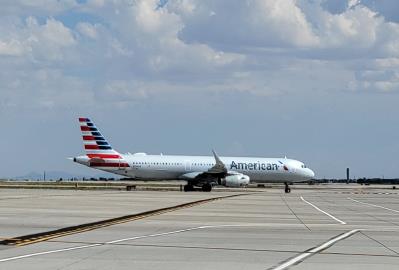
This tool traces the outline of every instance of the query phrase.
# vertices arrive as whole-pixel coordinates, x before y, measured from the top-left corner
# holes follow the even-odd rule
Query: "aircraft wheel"
[[[206,192],[210,192],[212,189],[212,185],[210,184],[204,184],[202,187],[202,191]]]
[[[184,188],[184,192],[189,192],[194,190],[194,187],[191,185],[185,185]]]

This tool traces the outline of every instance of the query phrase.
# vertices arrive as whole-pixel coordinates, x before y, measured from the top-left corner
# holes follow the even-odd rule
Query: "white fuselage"
[[[121,155],[123,162],[128,164],[128,167],[122,167],[106,168],[91,166],[86,156],[77,157],[75,161],[82,164],[98,169],[117,174],[137,179],[148,180],[166,180],[185,179],[185,175],[206,171],[215,165],[215,158],[212,156],[192,156],[170,155],[148,155],[139,153],[137,154],[127,154]],[[297,160],[282,158],[267,158],[245,157],[220,157],[221,161],[225,164],[229,172],[237,172],[249,176],[251,182],[263,183],[274,182],[298,182],[310,180],[314,177],[313,171],[305,167],[303,163]]]

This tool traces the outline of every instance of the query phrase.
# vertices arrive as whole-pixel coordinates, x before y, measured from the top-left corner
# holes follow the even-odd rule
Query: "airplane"
[[[195,187],[199,187],[205,192],[211,192],[213,185],[222,185],[228,187],[238,187],[247,186],[249,182],[264,183],[285,183],[285,192],[290,192],[289,183],[298,182],[303,182],[312,179],[315,175],[313,171],[306,167],[304,163],[293,159],[281,158],[239,157],[219,157],[214,150],[212,156],[157,155],[147,155],[146,153],[122,154],[114,150],[93,122],[88,118],[80,117],[79,121],[83,139],[86,154],[72,158],[74,162],[96,169],[124,176],[138,180],[184,180],[188,183],[184,186],[184,191],[194,191]]]

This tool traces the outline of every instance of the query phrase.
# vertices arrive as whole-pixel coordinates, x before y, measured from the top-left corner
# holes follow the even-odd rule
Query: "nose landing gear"
[[[283,183],[285,184],[285,193],[290,193],[291,191],[291,190],[287,182]]]

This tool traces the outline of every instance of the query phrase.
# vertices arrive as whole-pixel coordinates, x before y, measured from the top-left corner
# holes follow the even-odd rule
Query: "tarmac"
[[[354,185],[330,188],[324,187],[293,188],[291,193],[285,195],[282,189],[261,189],[257,192],[241,189],[232,191],[220,190],[212,193],[167,191],[120,191],[36,189],[0,189],[0,240],[15,238],[29,234],[48,232],[62,228],[125,216],[206,199],[234,195],[240,196],[223,198],[142,217],[138,219],[117,224],[85,230],[59,237],[29,242],[25,245],[0,245],[0,269],[202,269],[399,269],[399,191]]]

